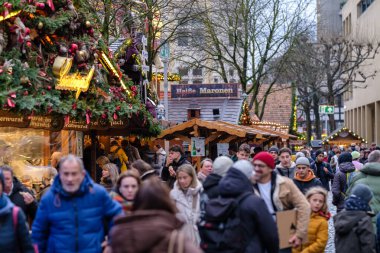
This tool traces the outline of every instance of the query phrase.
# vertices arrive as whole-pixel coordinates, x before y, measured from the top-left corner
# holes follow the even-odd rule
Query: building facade
[[[317,34],[318,40],[325,39],[331,39],[337,37],[341,35],[342,28],[342,24],[341,19],[342,21],[340,10],[341,10],[341,6],[345,0],[317,0]]]
[[[364,84],[360,84],[361,89],[353,84],[345,94],[345,125],[349,128],[363,137],[369,142],[373,142],[380,143],[380,75],[376,74],[373,78],[368,78]],[[379,18],[380,8],[380,0],[348,0],[342,8],[342,18],[343,30],[345,38],[354,40],[361,43],[372,43],[375,47],[380,41],[380,22]],[[379,73],[380,67],[380,55],[377,54],[374,60],[370,60],[366,63],[362,64],[361,71],[365,74],[370,75],[376,71]]]

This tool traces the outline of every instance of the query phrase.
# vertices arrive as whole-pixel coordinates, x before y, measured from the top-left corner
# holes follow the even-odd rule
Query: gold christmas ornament
[[[27,84],[29,82],[29,78],[25,76],[22,76],[20,79],[21,84]]]
[[[42,22],[39,22],[37,27],[39,28],[37,29],[42,29],[44,25]]]
[[[92,25],[90,21],[86,21],[85,24],[87,28],[90,28]]]

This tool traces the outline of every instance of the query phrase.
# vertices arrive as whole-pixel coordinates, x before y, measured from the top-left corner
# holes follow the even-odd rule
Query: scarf
[[[372,211],[368,203],[361,198],[354,195],[351,195],[345,202],[345,209],[351,211],[364,211],[368,212]]]

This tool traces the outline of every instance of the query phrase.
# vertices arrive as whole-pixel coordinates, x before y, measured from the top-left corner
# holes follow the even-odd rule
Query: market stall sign
[[[60,131],[63,127],[64,122],[62,116],[49,116],[51,117],[43,116],[31,116],[30,118],[30,122],[29,127],[32,128],[39,129],[43,129],[53,131]]]
[[[25,128],[29,126],[30,120],[25,116],[20,115],[16,114],[6,111],[0,111],[0,127],[16,127]]]
[[[64,130],[69,130],[84,131],[88,131],[90,129],[90,125],[86,124],[86,122],[84,121],[75,120],[69,119],[66,123],[65,121]]]
[[[238,94],[239,84],[193,84],[189,85],[171,85],[171,98],[188,98],[209,97],[219,97],[238,98]]]

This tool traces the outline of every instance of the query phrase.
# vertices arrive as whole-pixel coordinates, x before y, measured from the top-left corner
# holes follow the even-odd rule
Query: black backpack
[[[210,199],[205,205],[200,206],[206,210],[201,210],[200,222],[199,220],[198,227],[201,239],[200,248],[206,253],[222,252],[226,253],[228,252],[235,253],[244,252],[247,245],[243,229],[241,225],[239,210],[240,212],[239,206],[240,202],[254,193],[250,192],[246,192],[241,194],[238,198],[225,198],[219,197],[214,199]]]

